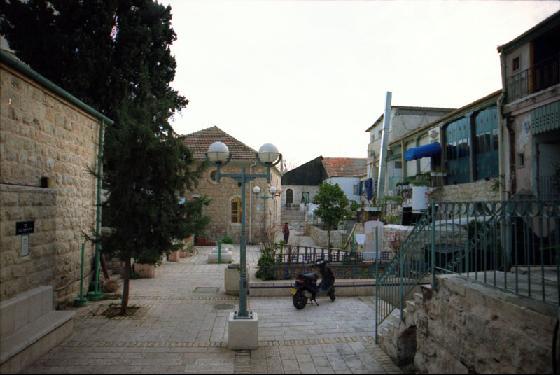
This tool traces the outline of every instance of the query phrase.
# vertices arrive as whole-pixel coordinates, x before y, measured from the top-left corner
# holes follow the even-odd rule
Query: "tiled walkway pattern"
[[[234,352],[227,349],[227,315],[237,306],[237,298],[223,294],[223,277],[225,265],[206,265],[205,260],[209,248],[200,248],[199,255],[183,260],[179,263],[165,263],[157,269],[156,279],[132,281],[130,304],[141,307],[133,317],[108,319],[99,314],[112,302],[104,301],[90,304],[79,311],[74,334],[67,342],[52,351],[25,371],[33,373],[395,373],[400,371],[373,342],[373,311],[371,298],[339,298],[333,303],[325,299],[320,301],[320,306],[308,306],[302,311],[294,310],[290,298],[252,298],[249,302],[250,309],[259,312],[259,350]],[[248,255],[249,263],[255,263],[258,255],[253,247]],[[238,249],[233,252],[238,258]]]

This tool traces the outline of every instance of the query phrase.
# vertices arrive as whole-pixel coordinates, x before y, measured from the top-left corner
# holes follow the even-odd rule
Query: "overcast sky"
[[[174,120],[173,125],[177,132],[185,134],[215,125],[256,149],[265,142],[273,142],[283,154],[290,168],[321,155],[335,157],[367,157],[368,133],[364,132],[384,111],[385,91],[393,91],[393,105],[460,107],[501,88],[499,57],[496,47],[509,41],[560,9],[559,1],[375,1],[329,0],[290,1],[284,0],[163,0],[173,8],[173,26],[178,38],[171,49],[177,60],[177,73],[173,86],[191,102]]]

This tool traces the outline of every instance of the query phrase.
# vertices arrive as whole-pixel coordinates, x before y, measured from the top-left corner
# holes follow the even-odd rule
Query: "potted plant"
[[[139,278],[155,278],[155,270],[158,265],[161,264],[161,257],[157,254],[153,253],[136,259],[132,267],[133,273]]]

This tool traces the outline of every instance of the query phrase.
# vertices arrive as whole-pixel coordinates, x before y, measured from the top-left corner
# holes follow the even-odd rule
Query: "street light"
[[[246,168],[242,167],[240,173],[222,173],[220,169],[231,161],[232,157],[226,144],[222,142],[218,141],[210,145],[207,152],[207,159],[216,165],[216,182],[220,182],[221,177],[227,177],[231,178],[240,184],[241,189],[242,209],[242,225],[240,239],[240,277],[239,310],[234,313],[233,320],[248,320],[253,319],[253,313],[247,310],[247,290],[246,253],[246,183],[257,178],[266,178],[269,184],[271,181],[271,167],[276,165],[281,161],[282,157],[278,150],[273,144],[269,143],[263,144],[255,156],[256,161],[266,168],[266,173],[246,173]],[[230,348],[236,348],[243,349],[243,347],[233,344],[230,336]],[[229,333],[232,332],[230,328]]]

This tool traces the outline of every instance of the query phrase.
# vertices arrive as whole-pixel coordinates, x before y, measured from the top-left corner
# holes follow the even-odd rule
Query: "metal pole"
[[[433,200],[431,202],[431,258],[431,262],[432,284],[432,288],[435,288],[436,283],[435,270],[435,220],[436,216],[435,211],[435,204]]]
[[[221,242],[219,239],[217,242],[218,264],[221,264]]]
[[[385,179],[386,161],[387,149],[389,138],[389,132],[391,125],[391,101],[392,93],[387,91],[386,96],[386,102],[384,116],[384,120],[382,136],[380,154],[378,175],[377,198],[377,202],[380,202],[384,195]]]
[[[378,232],[379,228],[376,226],[375,235],[376,252],[375,267],[375,291],[376,289],[375,298],[375,343],[377,344],[379,343],[378,334],[378,325],[379,327],[378,320],[379,298],[380,298],[379,293],[379,272],[378,268],[380,257],[379,258],[378,236]]]
[[[87,301],[87,300],[84,296],[83,290],[84,268],[84,259],[85,247],[85,243],[82,243],[81,248],[81,254],[80,275],[80,290],[79,297],[74,300],[74,305],[77,306],[83,306]]]
[[[247,305],[247,292],[246,269],[246,239],[245,237],[246,223],[246,170],[243,166],[241,173],[241,184],[242,206],[242,226],[240,240],[240,281],[239,310],[237,316],[239,318],[248,318]]]

